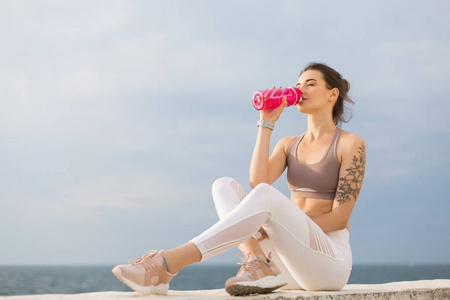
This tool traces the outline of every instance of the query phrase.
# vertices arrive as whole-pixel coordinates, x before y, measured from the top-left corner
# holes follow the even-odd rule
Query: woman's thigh
[[[293,215],[292,211],[284,211],[276,218],[272,218],[263,227],[266,231],[276,252],[284,266],[295,281],[302,287],[307,290],[339,290],[347,283],[351,269],[351,252],[348,247],[342,246],[348,244],[345,234],[338,234],[332,240],[320,229],[314,228],[317,224],[308,224],[313,222],[302,212]]]
[[[342,288],[346,283],[350,274],[351,266],[351,252],[348,243],[348,231],[342,231],[331,233],[332,239],[319,228],[302,210],[283,194],[271,186],[265,184],[253,190],[251,194],[253,205],[263,207],[270,212],[270,219],[263,225],[280,260],[298,284],[308,290],[336,290]]]
[[[259,212],[269,213],[268,221],[262,224],[270,238],[270,249],[262,244],[263,249],[267,255],[271,251],[275,262],[290,283],[293,289],[301,287],[309,290],[328,289],[340,289],[347,282],[351,267],[351,252],[341,245],[348,245],[348,237],[337,234],[331,239],[299,208],[283,194],[271,186],[266,184],[258,185],[248,196],[237,182],[229,178],[221,178],[213,185],[213,193],[219,215],[222,218],[231,212],[232,218],[238,220],[247,218],[250,213],[255,214]],[[238,210],[232,211],[238,206]]]

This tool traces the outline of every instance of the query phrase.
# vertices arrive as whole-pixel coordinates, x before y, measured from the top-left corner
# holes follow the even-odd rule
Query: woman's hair
[[[344,104],[354,105],[354,103],[348,95],[350,89],[350,85],[348,81],[342,77],[342,75],[332,68],[325,64],[321,63],[316,63],[314,62],[309,64],[301,71],[300,75],[309,70],[315,70],[321,72],[326,83],[328,89],[338,88],[339,92],[339,96],[334,106],[332,115],[335,125],[340,125],[342,122],[347,123],[351,118],[351,108]],[[350,110],[350,115],[347,120],[345,117],[346,110]]]

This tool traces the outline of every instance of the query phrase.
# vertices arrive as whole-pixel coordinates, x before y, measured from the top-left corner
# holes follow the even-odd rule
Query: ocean
[[[120,282],[111,272],[112,266],[0,266],[0,296],[42,294],[69,294],[108,291],[130,291],[130,289]],[[450,265],[417,265],[413,266],[395,265],[354,265],[349,282],[351,284],[373,284],[400,281],[439,279],[450,279]],[[195,265],[184,269],[172,280],[170,286],[170,290],[195,290],[223,288],[225,280],[236,275],[239,266],[203,265]]]

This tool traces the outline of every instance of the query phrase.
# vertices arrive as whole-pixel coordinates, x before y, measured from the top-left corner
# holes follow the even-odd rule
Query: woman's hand
[[[261,235],[257,238],[257,241],[260,242],[266,239],[270,239],[269,237],[263,228],[259,228],[261,229],[257,232]]]
[[[287,98],[288,97],[284,96],[281,104],[278,108],[272,109],[266,109],[260,110],[260,118],[261,120],[265,120],[274,124],[279,118],[282,112],[287,105]],[[274,86],[273,89],[275,88]]]

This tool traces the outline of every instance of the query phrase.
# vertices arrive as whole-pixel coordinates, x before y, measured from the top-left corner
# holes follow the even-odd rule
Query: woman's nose
[[[303,95],[305,93],[305,89],[301,86],[298,86],[298,87],[302,93]]]

